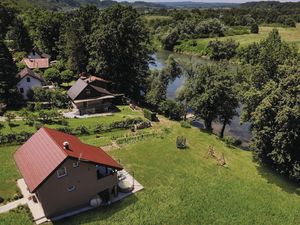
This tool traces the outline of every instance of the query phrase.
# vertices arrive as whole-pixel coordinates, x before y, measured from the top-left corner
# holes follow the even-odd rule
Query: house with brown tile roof
[[[22,61],[22,63],[26,65],[28,68],[33,69],[44,69],[49,68],[49,60],[48,58],[44,58],[34,59],[24,58]]]
[[[17,74],[18,84],[17,82],[17,87],[19,91],[22,95],[25,100],[28,99],[28,95],[30,91],[31,90],[36,87],[42,87],[45,83],[45,79],[39,74],[26,67],[21,72]]]
[[[103,87],[94,85],[94,83],[87,82],[79,78],[73,86],[69,89],[67,93],[72,102],[74,108],[78,110],[80,115],[107,112],[111,111],[114,107],[113,106],[113,101],[115,97],[114,95]]]
[[[22,63],[26,65],[28,68],[33,69],[44,69],[49,68],[51,56],[39,50],[39,48],[35,46],[28,55],[27,57],[22,60]]]
[[[104,200],[109,201],[112,196],[118,194],[117,186],[118,182],[117,171],[124,169],[119,164],[100,148],[82,143],[77,137],[44,127],[40,129],[26,142],[18,149],[14,155],[15,162],[30,192],[33,193],[41,204],[47,218],[51,218],[76,209],[89,205],[91,200],[99,196]]]

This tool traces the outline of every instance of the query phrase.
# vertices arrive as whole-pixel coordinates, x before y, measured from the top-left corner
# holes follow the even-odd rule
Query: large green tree
[[[14,51],[21,52],[27,52],[31,50],[33,46],[33,44],[30,38],[27,30],[23,23],[22,18],[18,17],[16,17],[12,22],[12,24],[7,34],[6,39],[10,40],[10,46]]]
[[[168,85],[169,83],[174,81],[177,77],[181,76],[182,70],[180,65],[176,61],[172,55],[167,59],[166,63],[166,67],[164,69],[160,70],[152,70],[150,76],[147,77],[147,85],[146,102],[150,104],[155,110],[157,110],[160,104],[167,99],[167,91]]]
[[[234,76],[230,69],[224,64],[212,64],[210,65],[205,65],[197,67],[191,75],[187,79],[184,86],[179,93],[179,99],[186,102],[190,108],[192,108],[196,116],[204,120],[205,126],[208,131],[212,131],[212,122],[218,120],[223,123],[223,128],[219,136],[223,137],[225,128],[226,125],[230,123],[231,119],[236,115],[236,110],[238,103],[237,94],[235,88],[235,81]]]
[[[215,40],[210,41],[207,46],[206,49],[207,54],[211,59],[219,61],[222,60],[228,60],[235,56],[237,53],[237,49],[239,45],[240,44],[236,42],[232,39],[226,39],[225,41]]]
[[[66,24],[66,28],[64,34],[61,36],[63,44],[62,47],[63,54],[65,57],[67,61],[67,68],[68,68],[73,71],[80,73],[81,72],[85,72],[88,62],[89,55],[87,49],[87,45],[85,39],[85,34],[82,26],[80,26],[79,21],[79,20],[75,18],[70,21]]]
[[[243,108],[243,121],[251,121],[253,137],[253,145],[256,158],[263,162],[267,163],[281,173],[287,175],[291,178],[300,181],[300,137],[300,81],[299,58],[296,50],[281,40],[278,31],[274,30],[269,35],[267,39],[257,44],[250,46],[242,51],[241,58],[246,65],[243,70],[245,83],[242,96]]]
[[[252,125],[255,154],[258,159],[274,166],[280,173],[288,175],[291,178],[300,181],[300,72],[298,68],[298,71],[288,75],[286,78],[282,79],[278,86],[273,88],[270,94],[265,97],[253,113],[253,120]]]
[[[88,61],[90,57],[89,51],[90,36],[92,32],[92,27],[94,26],[97,19],[99,15],[98,9],[94,6],[87,5],[89,6],[80,7],[80,9],[69,12],[66,16],[66,21],[63,25],[61,30],[61,34],[59,42],[59,46],[60,50],[59,56],[64,59],[67,63],[67,68],[77,73],[83,72],[87,71]]]
[[[15,11],[0,4],[0,39],[2,39],[4,38],[11,23],[14,20],[15,16]]]
[[[17,70],[14,62],[13,61],[12,56],[7,47],[4,43],[4,41],[0,39],[0,101],[2,101],[8,103],[10,98],[13,97],[10,94],[16,82],[16,76]]]
[[[146,78],[149,73],[149,68],[148,64],[150,59],[149,36],[148,32],[138,13],[134,8],[116,5],[104,10],[103,10],[92,33],[90,50],[91,56],[90,65],[90,70],[96,72],[118,84],[118,91],[122,92],[132,97],[139,97],[143,91],[146,92]]]
[[[30,35],[33,40],[35,45],[37,45],[40,49],[49,54],[55,59],[58,54],[58,44],[62,25],[65,21],[65,17],[63,13],[59,12],[54,12],[33,8],[35,9],[28,9],[23,15],[24,23],[29,32]]]
[[[243,117],[242,115],[243,122],[252,120],[252,114],[257,106],[259,105],[263,98],[267,96],[270,92],[272,88],[270,86],[272,82],[277,83],[282,79],[283,75],[280,71],[280,67],[285,64],[285,63],[294,59],[298,59],[299,57],[296,49],[290,46],[285,42],[281,40],[278,30],[273,30],[266,39],[257,44],[257,43],[251,45],[247,47],[242,49],[239,53],[239,57],[241,61],[244,65],[243,71],[246,82],[243,92],[242,96],[243,108]]]

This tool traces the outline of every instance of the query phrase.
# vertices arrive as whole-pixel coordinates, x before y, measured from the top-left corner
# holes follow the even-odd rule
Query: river
[[[149,65],[151,69],[161,69],[165,66],[165,62],[171,53],[173,54],[175,59],[181,62],[191,63],[192,65],[198,64],[202,64],[213,63],[212,61],[195,56],[190,56],[173,53],[169,51],[160,51],[153,54],[154,64]],[[242,147],[248,148],[251,137],[250,127],[250,123],[240,124],[240,116],[237,116],[235,116],[232,121],[231,124],[226,126],[225,132],[225,136],[229,135],[239,139],[243,142]],[[182,75],[182,77],[178,78],[173,82],[169,84],[167,91],[167,97],[170,99],[174,99],[176,96],[176,92],[184,83],[185,79]],[[221,128],[221,123],[213,123],[214,132],[218,133]],[[199,127],[204,127],[203,123],[200,121],[194,123]],[[237,109],[239,115],[240,115],[241,111],[241,107]]]

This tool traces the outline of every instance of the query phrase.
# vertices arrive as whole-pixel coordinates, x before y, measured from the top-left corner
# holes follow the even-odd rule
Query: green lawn
[[[113,113],[111,116],[107,116],[93,117],[81,119],[77,118],[69,119],[66,120],[69,122],[69,127],[73,129],[82,125],[87,126],[85,127],[91,128],[95,127],[97,123],[105,125],[107,125],[115,121],[125,120],[131,118],[143,117],[142,113],[139,111],[132,111],[129,106],[118,106],[120,112]],[[33,132],[37,131],[35,130],[37,129],[33,126],[29,126],[25,124],[25,121],[21,121],[20,120],[18,121],[14,121],[14,126],[10,129],[7,122],[2,123],[6,126],[0,130],[0,132],[5,133],[15,132],[18,133],[22,131]],[[46,126],[52,128],[56,128],[61,127],[61,125],[55,124],[46,124]]]
[[[144,15],[143,18],[148,21],[160,19],[158,20],[172,20],[172,17],[168,16],[153,15]]]
[[[240,43],[240,46],[246,46],[254,42],[258,42],[268,36],[268,33],[274,29],[274,27],[260,27],[260,29],[259,34],[253,34],[235,35],[235,36],[216,38],[220,40],[231,39],[232,39]],[[195,40],[197,44],[198,45],[193,45],[193,41],[191,40],[187,40],[181,41],[179,45],[175,47],[178,51],[185,53],[197,54],[202,55],[204,50],[209,42],[209,41],[217,39],[215,38],[205,38],[203,39],[197,39]],[[283,40],[287,41],[289,43],[295,44],[298,48],[299,50],[300,48],[300,23],[299,25],[298,23],[296,28],[289,28],[277,27],[278,30]]]
[[[15,150],[18,147],[14,146],[8,146],[4,147],[0,147],[0,157],[1,161],[0,166],[0,196],[6,199],[11,197],[16,193],[17,189],[16,183],[16,179],[20,177],[19,171],[16,168],[13,158],[13,154]]]
[[[145,189],[133,196],[127,198],[120,202],[104,208],[92,211],[55,223],[56,225],[65,224],[107,224],[219,224],[244,224],[268,224],[272,225],[295,224],[300,224],[300,197],[296,193],[296,187],[268,170],[257,165],[252,159],[251,152],[245,151],[235,148],[229,148],[215,136],[202,132],[195,128],[189,129],[181,128],[178,123],[168,121],[163,119],[154,129],[158,127],[170,127],[170,133],[161,138],[147,139],[137,143],[123,146],[121,149],[108,152],[114,157],[121,160],[122,164],[130,171],[134,171],[137,180],[144,185]],[[9,214],[0,214],[0,224],[26,225],[31,224],[24,214],[7,213]],[[229,165],[228,169],[217,165],[215,160],[205,158],[209,145],[213,145],[218,153],[224,153]],[[11,172],[15,169],[11,155],[14,150],[13,147],[2,147],[0,151],[3,157],[7,160],[6,165],[9,169],[4,169]],[[178,135],[184,135],[187,139],[189,148],[185,150],[178,150],[175,146],[175,140]],[[3,181],[15,179],[17,172],[7,176],[5,172],[0,174]],[[8,188],[1,185],[0,190]],[[86,142],[92,141],[87,137]],[[1,171],[5,168],[1,164]],[[12,181],[11,188],[15,188]]]

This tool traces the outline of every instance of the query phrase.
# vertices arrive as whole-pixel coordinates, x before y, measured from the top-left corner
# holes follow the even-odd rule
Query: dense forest
[[[56,61],[49,69],[37,72],[44,75],[48,82],[56,83],[62,89],[64,84],[76,80],[81,72],[85,72],[103,77],[114,82],[118,91],[155,111],[159,112],[174,120],[185,120],[187,109],[192,109],[196,117],[203,119],[207,132],[212,132],[212,123],[216,121],[222,123],[223,127],[219,135],[223,139],[225,128],[236,114],[238,105],[242,104],[243,111],[242,122],[250,121],[253,135],[253,150],[256,160],[270,164],[276,171],[300,182],[300,87],[299,54],[297,49],[283,41],[276,29],[269,33],[268,37],[261,41],[238,49],[239,44],[232,40],[224,42],[216,40],[209,43],[207,53],[214,63],[206,65],[195,65],[179,62],[171,56],[163,70],[149,70],[149,64],[152,60],[151,55],[155,48],[155,41],[160,41],[165,49],[172,50],[179,40],[187,39],[228,36],[250,32],[259,33],[259,25],[266,23],[275,23],[285,26],[293,27],[300,21],[298,4],[289,3],[284,8],[273,2],[242,4],[240,8],[226,9],[197,9],[189,10],[165,9],[146,11],[138,11],[132,7],[117,4],[102,10],[93,5],[82,6],[75,10],[67,11],[53,11],[37,8],[16,8],[0,5],[0,101],[11,107],[21,106],[16,88],[16,74],[25,67],[21,61],[35,46],[51,56],[51,60]],[[167,99],[166,92],[168,83],[180,76],[185,76],[186,82],[178,94],[176,101]],[[33,100],[36,100],[45,93],[34,93]],[[231,68],[230,63],[236,63],[236,71]],[[157,16],[149,21],[149,16]]]

